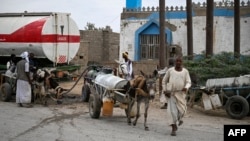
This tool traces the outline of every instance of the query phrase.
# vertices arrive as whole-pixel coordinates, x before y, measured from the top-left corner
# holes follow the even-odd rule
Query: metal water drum
[[[112,74],[98,74],[95,79],[95,83],[107,89],[123,89],[123,88],[128,82],[128,80],[121,78]]]
[[[206,83],[206,87],[209,89],[223,89],[225,94],[228,96],[231,96],[236,94],[237,92],[235,91],[238,91],[238,94],[244,97],[246,97],[250,92],[250,75],[242,75],[244,76],[236,77],[220,78],[212,79],[208,79]]]

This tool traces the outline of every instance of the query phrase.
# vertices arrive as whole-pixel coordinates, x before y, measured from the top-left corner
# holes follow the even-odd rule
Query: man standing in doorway
[[[21,107],[25,107],[30,108],[34,106],[32,105],[31,104],[31,84],[32,84],[29,73],[29,53],[27,52],[23,52],[21,55],[22,59],[17,64],[16,73],[17,71],[17,78],[16,95],[16,103]]]
[[[168,98],[168,113],[170,113],[171,121],[170,126],[172,126],[172,130],[171,134],[172,136],[176,136],[177,126],[177,122],[179,126],[183,124],[183,120],[182,119],[187,110],[186,99],[186,94],[188,90],[191,86],[191,81],[190,77],[189,72],[187,69],[182,66],[182,57],[178,56],[175,61],[175,67],[169,68],[163,78],[162,82],[163,92]]]

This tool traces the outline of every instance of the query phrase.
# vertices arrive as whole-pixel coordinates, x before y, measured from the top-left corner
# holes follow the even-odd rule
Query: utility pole
[[[241,57],[240,56],[240,1],[238,0],[234,0],[234,56],[237,58]]]
[[[159,12],[160,34],[160,40],[159,55],[159,66],[161,69],[165,68],[166,62],[167,59],[168,61],[168,53],[166,53],[165,37],[165,0],[159,0],[159,10],[160,8]]]
[[[207,0],[207,5],[206,14],[207,12],[206,19],[206,57],[210,57],[209,56],[211,57],[213,54],[213,18],[214,4],[214,0]]]
[[[186,4],[187,8],[186,13],[187,11],[187,39],[188,55],[188,59],[191,60],[193,59],[193,31],[192,16],[192,0],[186,0]]]

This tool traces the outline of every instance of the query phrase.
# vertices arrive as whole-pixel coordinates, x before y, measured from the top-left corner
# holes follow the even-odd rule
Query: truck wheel
[[[91,117],[97,119],[100,117],[101,107],[102,105],[99,95],[95,94],[90,94],[89,105],[89,112]]]
[[[84,85],[82,88],[82,101],[84,102],[88,102],[89,101],[90,93],[90,89],[88,85]]]
[[[0,89],[1,100],[7,102],[11,100],[12,95],[12,91],[11,87],[9,83],[6,83],[2,84],[2,85]]]
[[[249,106],[248,102],[245,98],[241,96],[236,95],[231,97],[230,97],[227,102],[226,105],[226,111],[228,115],[234,119],[241,119],[248,115],[249,110]]]

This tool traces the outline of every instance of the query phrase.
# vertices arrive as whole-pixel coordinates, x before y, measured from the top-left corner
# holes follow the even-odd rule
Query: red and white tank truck
[[[18,58],[22,52],[26,51],[34,53],[36,58],[44,58],[52,62],[54,67],[60,64],[68,64],[74,58],[78,51],[80,46],[80,33],[77,25],[73,19],[71,18],[69,13],[47,12],[25,12],[23,13],[0,13],[0,60],[1,64],[4,64],[4,70],[7,62],[6,58],[9,58],[11,54],[15,54]],[[1,77],[0,98],[4,101],[9,101],[11,98],[11,94],[15,92],[15,77],[8,77],[3,74]],[[45,66],[48,67],[48,65]]]
[[[26,12],[22,13],[0,13],[0,56],[10,56],[10,54],[16,54],[18,57],[22,52],[26,51],[34,53],[37,58],[47,58],[55,64],[65,63],[69,63],[75,56],[78,51],[80,43],[80,33],[77,25],[73,19],[71,18],[69,13],[55,13],[51,12],[33,13]]]

